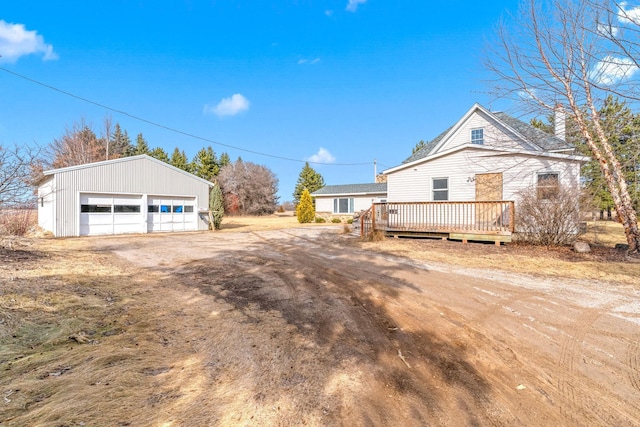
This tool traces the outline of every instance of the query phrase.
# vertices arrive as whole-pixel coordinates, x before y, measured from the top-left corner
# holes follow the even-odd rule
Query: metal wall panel
[[[79,234],[79,193],[136,194],[141,195],[152,194],[158,196],[164,195],[171,196],[186,196],[195,197],[198,204],[195,209],[202,210],[208,209],[209,191],[209,185],[192,175],[178,170],[168,165],[143,157],[134,157],[111,162],[101,162],[89,167],[75,168],[66,168],[56,173],[56,214],[57,222],[55,236],[75,236]],[[199,220],[198,229],[207,229],[207,224]]]

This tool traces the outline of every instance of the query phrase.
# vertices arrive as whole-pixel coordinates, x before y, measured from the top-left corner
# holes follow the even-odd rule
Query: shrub
[[[354,222],[353,218],[349,218],[347,221],[347,224],[351,225],[352,223],[353,225],[353,220]]]
[[[372,230],[363,237],[363,240],[373,242],[377,242],[385,240],[385,235],[384,231],[380,230]]]
[[[578,189],[558,187],[556,191],[544,193],[546,198],[541,199],[535,188],[521,192],[519,199],[516,205],[516,222],[518,238],[527,242],[538,245],[555,246],[568,245],[575,241],[578,235],[579,229],[582,196]]]
[[[0,235],[9,236],[24,236],[29,230],[33,226],[37,224],[37,212],[32,209],[17,209],[0,212]]]
[[[278,209],[277,210],[278,213],[283,213],[285,212],[285,208],[284,205],[279,205]]]
[[[309,191],[305,189],[301,196],[300,201],[296,209],[296,213],[297,217],[299,223],[309,223],[313,221],[315,216],[315,209]]]
[[[351,233],[352,230],[349,224],[344,223],[346,224],[343,224],[343,234],[347,234]]]
[[[326,223],[326,219],[322,217],[315,217],[315,222],[318,223]]]
[[[340,223],[342,222],[340,218],[332,218],[331,221],[333,223]]]

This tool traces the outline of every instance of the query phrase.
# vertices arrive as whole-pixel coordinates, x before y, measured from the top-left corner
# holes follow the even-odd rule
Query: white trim
[[[358,193],[349,192],[345,193],[332,193],[313,195],[312,193],[311,196],[316,198],[321,197],[336,197],[348,195],[357,196],[378,195],[385,195],[388,193],[386,192],[362,193]]]

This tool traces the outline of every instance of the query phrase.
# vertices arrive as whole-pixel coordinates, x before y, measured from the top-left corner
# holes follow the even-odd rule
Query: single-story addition
[[[316,212],[321,213],[327,213],[337,215],[346,215],[369,209],[373,203],[385,202],[387,194],[387,183],[369,183],[365,184],[331,185],[321,188],[310,195],[315,198],[316,208]]]
[[[146,155],[133,156],[45,171],[38,185],[38,225],[58,237],[92,235],[207,230],[209,226],[207,213],[210,187],[215,184]]]

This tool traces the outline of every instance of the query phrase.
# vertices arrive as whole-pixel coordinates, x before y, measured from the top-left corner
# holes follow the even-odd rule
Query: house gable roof
[[[557,151],[569,151],[574,150],[572,146],[556,136],[550,135],[520,120],[501,112],[493,113],[476,103],[458,122],[439,135],[415,153],[414,153],[402,162],[404,164],[411,163],[434,155],[441,151],[447,151],[446,147],[448,142],[459,129],[475,114],[482,114],[499,126],[504,128],[519,139],[519,144],[523,149],[540,154]]]
[[[149,161],[157,164],[190,177],[191,178],[211,186],[216,184],[178,168],[145,154],[140,155],[131,156],[97,162],[89,163],[44,171],[43,174],[45,177],[50,175],[52,176],[56,174],[76,170],[86,169],[124,162],[128,162]],[[44,178],[40,181],[43,182]]]
[[[356,184],[334,185],[328,185],[310,194],[313,196],[344,195],[356,195],[379,194],[387,194],[387,183],[367,183],[365,184]]]

